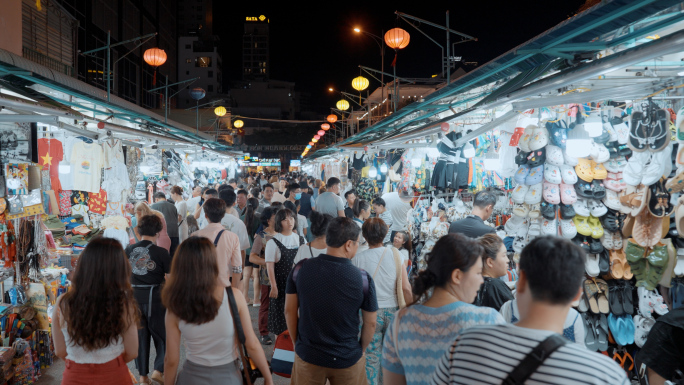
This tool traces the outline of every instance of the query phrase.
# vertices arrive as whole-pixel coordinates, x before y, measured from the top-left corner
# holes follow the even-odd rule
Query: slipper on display
[[[610,123],[617,135],[617,139],[618,143],[624,145],[628,143],[629,139],[630,130],[628,125],[623,120],[621,116],[615,116],[615,115],[611,118]]]
[[[584,344],[588,351],[595,352],[599,351],[598,346],[598,336],[595,330],[593,316],[585,312],[586,313],[581,313],[582,320],[584,324],[585,331],[585,335]]]
[[[608,170],[607,171],[615,173],[622,172],[625,168],[627,164],[627,160],[623,157],[622,156],[614,159],[611,159],[608,161],[604,163],[604,167]]]
[[[525,184],[526,177],[530,174],[531,169],[528,165],[524,164],[522,165],[521,165],[517,171],[514,176],[514,180],[515,180],[517,184]]]
[[[628,185],[637,186],[641,183],[642,179],[644,176],[644,169],[646,165],[651,159],[651,153],[645,152],[641,152],[633,155],[628,161],[623,171],[623,179]]]
[[[591,229],[591,234],[592,238],[596,239],[600,239],[603,234],[604,234],[604,230],[598,218],[593,216],[589,216],[587,220],[587,223]]]
[[[526,245],[525,239],[522,237],[519,236],[515,237],[513,244],[513,248],[516,253],[521,253],[523,249]]]
[[[604,180],[607,176],[607,171],[603,165],[592,160],[591,163],[591,171],[594,179]]]
[[[648,210],[643,210],[639,215],[635,217],[632,233],[632,237],[636,243],[643,247],[654,247],[662,238],[662,222],[663,218],[658,218],[651,215]],[[662,253],[656,253],[654,256],[654,260],[658,257],[662,257]],[[665,255],[667,258],[667,247],[664,247]],[[652,265],[656,265],[653,262]]]
[[[586,236],[591,236],[592,234],[592,229],[590,225],[588,224],[587,220],[588,218],[584,216],[576,215],[572,220],[574,223],[578,233],[579,234]]]
[[[591,155],[593,160],[597,163],[602,163],[608,161],[610,158],[610,153],[604,144],[592,143],[592,151]]]
[[[642,287],[638,287],[637,291],[639,302],[639,313],[642,317],[647,318],[653,318],[653,314],[654,310],[652,305],[653,305],[650,297],[649,292],[646,288]]]
[[[527,159],[530,154],[529,152],[519,151],[516,156],[515,159],[515,163],[519,165],[523,165],[527,164],[528,160],[529,159]]]
[[[586,199],[578,199],[575,203],[571,204],[576,214],[580,216],[587,217],[591,215],[591,213]]]
[[[627,143],[632,150],[636,152],[641,152],[646,151],[651,129],[649,125],[644,121],[645,117],[643,113],[638,111],[633,111],[631,117],[631,121],[629,133],[629,138]]]
[[[597,297],[599,308],[600,313],[602,313],[602,316],[605,320],[605,315],[610,313],[609,302],[609,297],[608,286],[605,280],[601,279],[594,279],[599,288],[599,292],[597,293]],[[607,325],[607,319],[606,321],[606,327]]]
[[[600,274],[599,261],[599,256],[596,254],[586,254],[585,268],[585,272],[591,277],[596,277]]]
[[[603,199],[606,195],[606,190],[603,184],[600,180],[595,180],[591,183],[592,197],[593,198],[599,200]]]
[[[674,269],[674,274],[677,276],[683,276],[684,274],[684,249],[677,249],[676,259],[677,257],[676,263]]]
[[[536,219],[540,217],[541,216],[540,205],[539,203],[535,204],[530,205],[530,209],[528,215],[529,218],[532,219]]]
[[[509,220],[505,222],[504,229],[507,234],[511,235],[516,234],[518,229],[523,225],[525,220],[525,216],[520,216],[513,214]]]
[[[577,195],[573,186],[571,185],[565,184],[561,184],[560,186],[561,202],[565,205],[571,205],[575,202],[577,201]]]
[[[553,235],[553,236],[557,235],[558,231],[558,224],[556,220],[554,219],[552,220],[544,219],[542,223],[542,227],[541,232],[544,235]]]
[[[509,146],[513,147],[517,147],[519,142],[519,141],[523,135],[525,130],[523,127],[516,127],[513,133],[509,142]]]
[[[641,183],[647,186],[649,186],[657,182],[663,175],[665,171],[665,160],[661,153],[657,153],[652,156],[649,163],[644,167],[643,176],[641,180]],[[669,158],[666,160],[669,161]]]
[[[574,185],[574,188],[577,194],[577,196],[585,198],[593,199],[594,195],[593,194],[592,188],[592,184],[581,180]]]
[[[539,184],[532,185],[527,192],[524,199],[524,203],[531,204],[541,203],[542,199],[542,192],[543,188],[542,183],[537,183]]]
[[[684,197],[680,196],[678,200],[678,202],[675,208],[675,223],[677,231],[680,236],[684,234]]]
[[[563,182],[560,169],[559,167],[551,164],[546,163],[544,167],[544,179],[548,182],[554,184],[559,184]]]
[[[607,115],[603,114],[602,116],[603,128],[609,135],[608,143],[609,142],[617,142],[618,138],[616,130],[613,127],[610,123],[610,119]]]
[[[670,113],[665,109],[660,109],[655,112],[656,121],[651,122],[651,127],[648,144],[648,150],[654,152],[662,151],[670,142]]]
[[[562,119],[555,122],[546,122],[545,126],[549,134],[549,141],[554,145],[562,149],[565,149],[567,140],[567,123]]]
[[[530,186],[522,184],[519,184],[514,190],[511,196],[514,203],[518,203],[520,204],[525,203],[525,197],[530,188]]]
[[[563,155],[563,150],[558,147],[553,145],[549,145],[545,147],[546,151],[546,163],[559,167],[563,166],[565,163]]]
[[[597,254],[603,253],[604,249],[604,248],[601,243],[600,240],[592,238],[588,238],[588,240],[590,247],[590,253]]]
[[[623,243],[623,239],[622,236],[619,231],[614,231],[613,234],[613,244],[615,245],[616,249],[622,252]],[[623,262],[626,263],[626,260]],[[606,228],[605,225],[604,228]]]
[[[604,181],[604,185],[606,189],[611,190],[614,192],[618,192],[622,190],[622,186],[621,182],[618,181],[618,174],[612,172],[608,172],[606,179]]]
[[[559,207],[560,218],[562,219],[569,220],[573,218],[576,214],[576,213],[572,205],[564,204],[560,204]]]
[[[536,167],[544,164],[546,160],[546,152],[545,148],[541,148],[532,152],[528,155],[528,160],[527,164],[531,167]]]
[[[528,152],[527,153],[531,152],[529,145],[529,143],[534,134],[537,127],[534,125],[528,125],[524,130],[523,136],[519,139],[518,143],[518,147],[524,152]]]
[[[594,178],[592,170],[592,166],[591,161],[585,158],[579,158],[578,163],[575,167],[576,175],[581,179],[587,182],[591,182]]]
[[[545,127],[541,126],[534,130],[534,134],[530,140],[528,144],[530,151],[535,151],[544,148],[549,142],[549,134]]]
[[[598,200],[589,200],[588,203],[588,207],[590,212],[592,216],[596,217],[600,217],[604,215],[608,212],[608,208]]]
[[[513,208],[512,213],[519,217],[523,218],[528,216],[529,210],[529,206],[525,204],[514,204]]]
[[[561,219],[559,221],[560,233],[562,237],[568,239],[572,239],[576,237],[577,236],[577,232],[576,227],[571,219]]]
[[[648,201],[650,197],[650,191],[648,187],[642,184],[636,187],[636,191],[630,202],[631,207],[631,216],[636,218],[645,208]]]
[[[611,233],[618,232],[620,229],[618,216],[612,211],[607,211],[604,215],[600,217],[601,223],[604,229]]]
[[[667,190],[670,194],[681,192],[684,188],[684,170],[680,171],[674,178],[668,179],[665,185]],[[680,147],[684,148],[684,145]]]
[[[547,182],[543,182],[543,199],[547,202],[556,205],[561,203],[560,188],[558,184],[554,184]]]
[[[601,238],[600,240],[605,249],[609,250],[613,250],[615,247],[613,243],[613,238],[612,233],[604,232],[604,234]]]
[[[577,182],[578,178],[576,173],[574,167],[567,165],[562,165],[560,168],[561,175],[562,179],[562,183],[574,185]]]
[[[525,184],[529,186],[531,186],[534,184],[540,183],[544,181],[544,166],[542,165],[543,166],[538,166],[530,169],[530,171],[525,178]]]
[[[556,215],[557,205],[549,203],[550,202],[543,201],[540,205],[540,211],[543,218],[551,220],[556,218]]]

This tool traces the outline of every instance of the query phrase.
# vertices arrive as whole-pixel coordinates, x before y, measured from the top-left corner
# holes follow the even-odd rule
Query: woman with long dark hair
[[[386,334],[382,351],[382,363],[384,381],[388,384],[427,384],[430,379],[424,373],[432,373],[434,366],[442,356],[460,330],[477,325],[505,323],[503,319],[494,309],[472,305],[483,281],[482,274],[482,256],[485,250],[477,241],[460,234],[451,233],[439,239],[430,253],[426,256],[427,268],[419,272],[412,284],[413,295],[417,302],[410,306],[397,312]]]
[[[244,294],[245,299],[249,305],[259,303],[260,294],[259,273],[259,265],[250,261],[251,247],[246,250],[245,264],[243,271],[242,291]],[[256,214],[259,204],[259,200],[255,198],[248,198],[245,212],[241,218],[245,224],[250,242],[250,246],[254,244],[254,236],[255,236],[260,224],[259,218]],[[253,302],[249,300],[249,293],[248,295],[250,278],[253,279],[254,298]]]
[[[57,300],[52,320],[53,328],[53,336],[56,355],[66,361],[66,367],[62,379],[62,384],[77,385],[102,384],[119,384],[130,383],[131,379],[126,363],[136,358],[138,354],[138,306],[130,283],[131,267],[120,243],[116,240],[108,238],[96,238],[89,242],[81,254],[73,276],[71,289]]]
[[[228,289],[232,292],[237,306],[238,314],[233,315],[240,318],[245,336],[245,346],[249,355],[264,376],[265,384],[273,384],[265,355],[252,328],[247,306],[238,289],[224,286],[220,280],[215,247],[210,240],[202,237],[190,237],[178,247],[173,260],[170,277],[162,292],[162,300],[167,309],[166,321],[167,339],[167,350],[165,360],[165,375],[164,384],[169,385],[179,384],[186,385],[233,385],[242,384],[239,348],[228,298]],[[176,375],[180,358],[181,335],[183,337],[186,354],[186,360],[181,371]]]
[[[268,325],[269,331],[277,335],[281,334],[287,327],[284,313],[285,299],[285,292],[288,276],[293,267],[295,258],[300,245],[303,243],[303,238],[293,231],[296,225],[296,215],[290,209],[281,209],[276,213],[275,220],[275,229],[276,233],[273,237],[266,245],[265,254],[265,258],[269,280],[271,285]]]
[[[259,266],[260,298],[258,317],[258,325],[261,343],[265,345],[269,345],[274,343],[269,334],[268,323],[268,318],[270,303],[270,296],[271,283],[266,272],[265,247],[268,242],[276,235],[275,226],[275,214],[277,210],[271,207],[266,207],[262,212],[260,218],[261,224],[263,228],[261,232],[255,234],[254,241],[250,254],[250,262]]]

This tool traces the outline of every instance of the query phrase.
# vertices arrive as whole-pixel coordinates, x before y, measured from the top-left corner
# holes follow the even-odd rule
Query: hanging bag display
[[[257,379],[263,376],[252,359],[249,356],[245,346],[245,337],[235,299],[231,287],[227,287],[226,292],[228,296],[229,307],[231,314],[231,318],[233,319],[234,329],[238,343],[238,351],[240,355],[241,365],[243,370],[242,375],[244,384],[249,385],[253,385]]]

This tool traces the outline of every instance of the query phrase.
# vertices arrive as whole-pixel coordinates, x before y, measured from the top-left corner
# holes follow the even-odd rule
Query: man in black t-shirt
[[[149,382],[147,376],[149,371],[150,337],[153,339],[156,351],[153,374],[150,378],[163,383],[163,378],[166,335],[165,326],[165,315],[166,311],[161,300],[161,286],[165,281],[165,276],[170,272],[171,264],[171,256],[165,249],[156,245],[159,234],[163,228],[162,220],[156,215],[146,215],[141,218],[137,225],[142,241],[127,247],[125,251],[131,264],[132,273],[131,278],[131,283],[134,289],[134,296],[137,300],[141,315],[138,333],[139,348],[136,363],[141,376],[140,383]]]
[[[460,233],[472,238],[477,238],[485,234],[494,233],[495,229],[483,223],[492,215],[496,202],[496,198],[494,194],[488,191],[480,191],[474,196],[472,214],[463,219],[453,222],[450,226],[449,233]]]
[[[665,381],[673,380],[678,370],[684,372],[684,308],[677,308],[663,316],[659,317],[655,324],[648,333],[648,337],[643,347],[636,356],[637,364],[637,368],[640,375],[646,374],[648,382],[642,380],[641,384],[658,385],[665,384]],[[638,366],[644,366],[648,369],[645,371]]]
[[[295,358],[292,370],[292,383],[325,383],[329,378],[332,385],[343,384],[367,384],[364,352],[370,343],[376,328],[376,314],[378,307],[374,284],[371,275],[351,264],[351,260],[355,255],[359,245],[360,229],[351,218],[339,217],[331,221],[326,233],[327,253],[299,262],[289,275],[286,290],[285,315],[290,336],[295,343]],[[359,341],[359,309],[362,314],[361,336]]]

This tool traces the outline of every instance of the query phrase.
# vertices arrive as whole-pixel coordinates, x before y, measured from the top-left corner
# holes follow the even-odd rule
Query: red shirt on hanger
[[[63,159],[63,148],[62,144],[59,140],[53,139],[42,138],[38,139],[38,143],[39,165],[42,166],[42,170],[49,170],[51,185],[53,191],[57,192],[61,191],[61,184],[59,178],[59,164]]]

